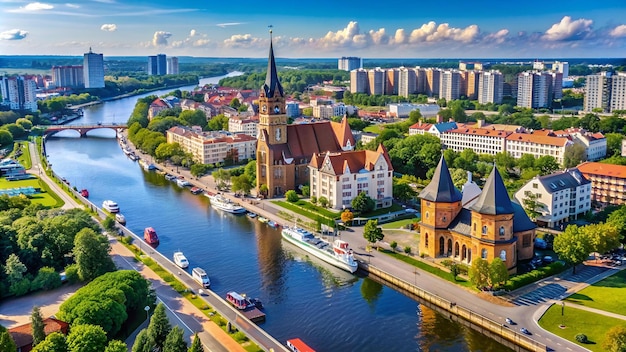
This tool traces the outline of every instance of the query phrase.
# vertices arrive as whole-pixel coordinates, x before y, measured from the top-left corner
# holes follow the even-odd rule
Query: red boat
[[[144,240],[149,244],[153,244],[155,245],[159,243],[159,239],[155,230],[151,227],[147,227],[144,231]]]
[[[314,352],[316,351],[304,343],[301,339],[297,338],[296,338],[294,339],[287,340],[287,346],[289,347],[291,351],[298,352]]]
[[[88,198],[89,197],[89,193],[87,189],[82,189],[80,192],[81,196],[85,198]]]

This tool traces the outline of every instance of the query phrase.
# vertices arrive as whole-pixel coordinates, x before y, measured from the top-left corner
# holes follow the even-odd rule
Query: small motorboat
[[[124,225],[126,224],[126,220],[124,215],[120,213],[117,213],[115,216],[115,220],[122,225]]]
[[[81,189],[80,194],[82,197],[87,198],[89,197],[89,193],[87,189]]]
[[[296,352],[316,352],[311,347],[305,344],[302,340],[298,338],[294,338],[294,339],[287,340],[287,345],[291,351]]]
[[[276,222],[272,220],[270,220],[267,222],[268,226],[269,226],[273,228],[278,228],[279,226],[280,225]]]
[[[262,216],[259,216],[258,219],[259,222],[264,223],[266,223],[270,220]]]
[[[165,179],[169,181],[171,181],[176,180],[176,176],[168,173],[169,174],[165,174]]]
[[[256,218],[257,216],[257,214],[253,212],[248,212],[246,215],[251,218]]]
[[[174,259],[174,263],[181,268],[187,268],[189,265],[189,263],[187,259],[184,255],[182,251],[176,251],[178,252],[174,252],[173,259]]]
[[[176,181],[176,182],[178,186],[183,188],[186,187],[191,186],[191,183],[186,180],[183,178],[178,178]]]
[[[151,227],[148,227],[144,229],[144,239],[146,243],[150,244],[155,245],[159,244],[159,239],[157,234],[155,230]]]
[[[256,298],[247,298],[245,294],[239,294],[236,292],[232,291],[227,293],[226,300],[230,303],[236,308],[240,310],[245,310],[252,307],[262,309],[263,306],[260,300]]]
[[[199,194],[204,192],[205,191],[201,188],[197,187],[192,187],[190,190],[191,193],[195,195]]]

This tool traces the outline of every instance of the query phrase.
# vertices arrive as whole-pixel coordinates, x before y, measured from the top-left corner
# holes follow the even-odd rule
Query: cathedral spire
[[[514,210],[506,188],[499,172],[495,165],[494,165],[493,169],[487,180],[480,196],[476,203],[472,205],[471,209],[481,214],[499,215],[502,214],[513,214]]]
[[[454,185],[448,168],[442,153],[441,158],[430,183],[425,187],[419,195],[419,197],[426,200],[435,202],[452,203],[462,200],[462,194]]]
[[[262,87],[265,93],[266,97],[270,98],[273,97],[277,90],[280,96],[284,98],[283,88],[279,81],[276,67],[274,54],[273,49],[273,43],[272,30],[270,25],[270,47],[268,63],[266,78],[264,85]]]

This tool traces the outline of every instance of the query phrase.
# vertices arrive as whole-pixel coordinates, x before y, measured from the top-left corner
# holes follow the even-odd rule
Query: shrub
[[[575,336],[577,342],[578,341],[580,343],[588,343],[588,339],[586,335],[581,333],[580,333]]]
[[[66,278],[69,283],[74,283],[79,281],[78,271],[78,267],[77,264],[72,264],[67,266],[66,266],[64,270],[66,274]]]
[[[390,245],[391,248],[395,251],[398,245],[399,244],[395,241],[392,241]]]
[[[297,194],[294,190],[290,190],[285,193],[285,195],[288,202],[294,203],[298,201],[299,199],[299,198]]]
[[[31,284],[31,291],[44,290],[50,290],[58,287],[62,284],[60,276],[52,267],[42,267],[39,271],[37,275]]]
[[[404,253],[409,254],[411,253],[411,247],[409,246],[405,246],[404,249]]]

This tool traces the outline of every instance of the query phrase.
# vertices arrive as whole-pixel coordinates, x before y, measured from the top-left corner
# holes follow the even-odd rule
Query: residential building
[[[506,151],[506,138],[513,133],[509,131],[496,130],[489,128],[479,128],[459,127],[447,131],[440,136],[442,144],[445,148],[451,149],[455,151],[460,152],[466,149],[472,149],[479,154],[489,154],[493,155]]]
[[[148,120],[152,120],[154,117],[158,115],[158,113],[164,110],[172,108],[168,103],[167,101],[161,98],[156,98],[150,105],[148,111]]]
[[[529,199],[536,201],[536,208],[527,210],[539,212],[539,214],[535,219],[536,223],[540,226],[554,227],[562,225],[569,221],[574,220],[591,210],[591,182],[585,178],[577,168],[573,168],[547,175],[536,177],[529,181],[516,192],[514,196],[518,203],[527,206],[525,200]]]
[[[235,163],[248,160],[253,159],[255,155],[256,145],[256,138],[242,133],[232,133],[225,131],[216,131],[204,132],[200,129],[193,129],[188,127],[176,126],[166,131],[167,143],[178,143],[185,152],[192,154],[195,162],[205,164],[211,164],[222,163],[229,160]]]
[[[362,68],[361,68],[350,71],[350,75],[351,79],[350,84],[350,92],[354,94],[355,93],[369,93],[369,88],[368,71]]]
[[[272,41],[270,46],[266,79],[261,89],[259,99],[259,133],[256,153],[257,157],[257,190],[267,187],[266,196],[271,197],[282,195],[287,191],[310,182],[308,165],[314,153],[338,152],[352,150],[356,144],[346,118],[340,123],[326,121],[306,124],[287,124],[287,118],[285,106],[285,95],[277,74]]]
[[[359,69],[362,67],[362,62],[360,57],[341,57],[338,61],[338,70],[350,71],[354,70]]]
[[[338,209],[350,207],[353,199],[362,192],[375,200],[377,209],[392,206],[392,182],[393,168],[387,152],[381,143],[376,151],[365,150],[330,153],[314,153],[309,164],[311,196],[326,197],[331,208]]]
[[[330,119],[337,116],[352,115],[356,111],[356,107],[346,105],[342,103],[333,103],[335,104],[317,105],[313,106],[313,117],[323,119]]]
[[[391,95],[399,95],[400,72],[401,72],[400,68],[391,68],[386,70],[386,85],[385,89],[384,94]]]
[[[166,73],[169,74],[179,74],[179,66],[178,57],[167,57],[166,60]]]
[[[84,81],[84,77],[83,66],[79,65],[72,65],[68,66],[52,66],[52,79],[56,87],[78,88],[82,88],[85,86]]]
[[[459,70],[464,71],[473,71],[471,70],[482,71],[483,69],[483,63],[479,62],[466,62],[462,61],[460,62],[459,63]]]
[[[552,78],[552,99],[557,100],[562,98],[563,82],[563,74],[559,72],[552,72],[550,74]]]
[[[389,115],[393,117],[401,118],[405,118],[409,116],[412,111],[419,110],[421,115],[424,117],[432,117],[437,115],[440,109],[437,104],[423,104],[401,103],[394,103],[388,105]]]
[[[242,133],[251,136],[255,138],[257,137],[258,123],[258,119],[255,119],[243,117],[230,117],[229,120],[228,131],[232,133]]]
[[[459,99],[461,94],[462,79],[459,71],[453,70],[446,70],[441,73],[440,77],[439,98],[443,98],[447,100],[447,101]]]
[[[148,59],[148,69],[147,71],[148,75],[165,75],[167,72],[167,58],[165,54],[157,54],[159,55],[149,56]]]
[[[430,97],[437,96],[440,92],[440,86],[441,76],[442,70],[437,68],[425,68],[425,89],[424,93]]]
[[[407,97],[411,94],[415,94],[417,91],[416,85],[417,83],[417,73],[415,69],[400,67],[398,87],[398,95],[400,96]]]
[[[0,92],[1,94],[0,105],[8,106],[12,110],[25,110],[34,112],[38,111],[36,95],[36,84],[35,80],[27,76],[16,76],[10,77],[4,76],[0,78]]]
[[[498,71],[491,71],[481,72],[478,85],[478,102],[481,104],[485,104],[490,103],[499,104],[502,102],[503,92],[503,87],[504,79],[502,74]]]
[[[553,131],[552,134],[558,137],[565,137],[570,139],[574,142],[584,146],[586,150],[586,161],[595,161],[606,158],[607,152],[607,142],[605,136],[599,132],[593,133],[580,128],[569,128],[563,131]]]
[[[360,136],[360,140],[363,145],[365,145],[376,139],[378,136],[378,134],[367,132],[363,132]]]
[[[613,112],[617,110],[626,110],[626,73],[622,72],[618,72],[617,74],[612,77],[611,93],[610,106],[610,112]]]
[[[443,134],[448,131],[456,129],[459,127],[456,122],[441,122],[434,124],[424,123],[420,120],[419,122],[409,127],[409,135],[422,134],[431,134],[441,139]]]
[[[385,90],[387,85],[387,79],[386,70],[379,67],[367,71],[368,77],[368,85],[369,89],[368,93],[371,95],[381,95],[386,94]]]
[[[33,348],[33,329],[30,322],[28,323],[8,329],[9,334],[15,343],[18,352],[30,352]],[[44,329],[44,333],[46,336],[54,332],[57,332],[67,336],[69,329],[69,323],[53,318],[43,318]]]
[[[591,181],[592,186],[591,197],[592,201],[601,206],[612,205],[619,205],[626,204],[626,166],[601,163],[597,162],[585,162],[577,167],[584,177]]]
[[[288,118],[293,118],[297,117],[301,115],[301,112],[300,107],[298,102],[287,102],[286,105],[286,113]]]
[[[421,211],[419,252],[433,258],[448,258],[471,266],[473,258],[479,257],[490,262],[497,256],[504,262],[509,272],[513,273],[517,271],[518,262],[532,258],[534,254],[534,241],[536,225],[530,220],[521,206],[511,201],[500,174],[495,165],[482,190],[469,179],[461,192],[455,187],[445,160],[442,156],[431,181],[418,196],[421,200]]]
[[[590,112],[596,109],[601,109],[602,112],[610,112],[611,106],[612,73],[604,71],[598,74],[590,75],[586,76],[584,100],[584,111]]]
[[[562,166],[566,149],[574,145],[574,142],[567,138],[563,138],[539,133],[511,133],[506,138],[506,147],[505,151],[515,158],[521,158],[522,155],[528,154],[532,155],[536,158],[547,155],[554,157],[557,162]]]
[[[104,67],[103,54],[93,53],[91,47],[88,53],[84,54],[83,64],[84,84],[85,88],[105,88],[104,75]]]
[[[552,76],[549,72],[526,71],[518,75],[517,106],[528,108],[545,108],[551,106],[553,93],[552,92],[553,87]]]
[[[460,94],[466,96],[470,100],[474,100],[478,99],[478,96],[480,79],[482,75],[482,71],[477,71],[474,70],[470,71],[460,71],[461,77],[461,90]]]

